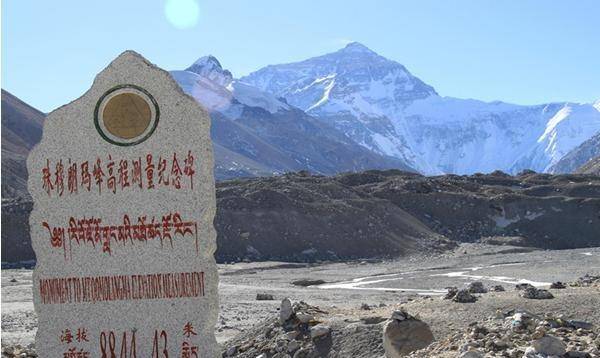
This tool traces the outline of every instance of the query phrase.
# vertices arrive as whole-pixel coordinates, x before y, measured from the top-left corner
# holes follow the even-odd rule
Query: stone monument
[[[95,78],[93,85],[82,97],[50,113],[44,123],[43,138],[28,157],[29,190],[35,204],[30,217],[32,244],[38,259],[33,279],[34,302],[39,322],[35,345],[41,357],[117,357],[121,358],[172,357],[214,357],[218,355],[214,331],[218,310],[218,276],[213,255],[216,248],[216,236],[214,228],[215,195],[209,113],[183,92],[167,72],[151,64],[135,52],[125,51]]]

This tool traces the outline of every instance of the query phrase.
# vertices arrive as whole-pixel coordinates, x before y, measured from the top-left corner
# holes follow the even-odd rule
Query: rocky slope
[[[515,177],[497,171],[488,175],[425,177],[417,174],[392,170],[343,174],[331,177],[311,175],[305,172],[265,178],[239,179],[217,183],[217,215],[215,220],[218,246],[216,256],[219,261],[262,260],[302,261],[395,257],[422,252],[441,251],[454,247],[453,241],[470,242],[482,240],[492,243],[509,243],[540,248],[559,249],[600,246],[600,177],[591,175],[554,175],[525,172]],[[11,241],[23,242],[29,238],[19,235],[10,236],[2,230],[3,245],[13,245]],[[15,260],[3,253],[2,261]]]
[[[2,198],[9,197],[13,198],[17,197],[30,198],[27,189],[27,179],[26,158],[31,148],[40,140],[42,131],[42,123],[45,115],[41,112],[21,101],[16,97],[3,89],[1,93],[2,107],[1,125],[2,127]]]
[[[441,96],[431,87],[413,75],[400,63],[384,58],[360,43],[351,43],[340,51],[294,63],[268,66],[240,79],[286,101],[331,124],[362,145],[376,152],[400,158],[424,174],[489,172],[498,169],[513,173],[526,169],[546,171],[571,150],[600,130],[600,104],[552,103],[534,106],[522,106],[499,102],[486,102]]]
[[[600,132],[595,135],[572,150],[548,170],[552,173],[573,173],[592,160],[600,156]]]
[[[577,170],[577,173],[586,174],[600,175],[600,156],[597,157],[592,159],[585,164]]]

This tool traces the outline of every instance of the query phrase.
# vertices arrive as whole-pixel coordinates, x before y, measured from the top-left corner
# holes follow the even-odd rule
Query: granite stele
[[[213,255],[216,248],[216,236],[213,224],[215,201],[212,146],[209,133],[210,121],[208,113],[183,92],[167,72],[154,66],[137,53],[126,50],[96,77],[92,86],[82,97],[51,112],[44,123],[43,138],[28,157],[29,191],[34,201],[30,222],[32,242],[37,258],[33,283],[34,301],[39,323],[36,340],[37,349],[41,357],[194,357],[217,357],[214,327],[218,312],[218,276]]]

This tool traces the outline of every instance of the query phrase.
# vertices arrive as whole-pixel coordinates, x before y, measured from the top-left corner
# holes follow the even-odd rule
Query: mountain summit
[[[497,101],[488,103],[480,101],[438,96],[434,88],[410,73],[402,64],[379,55],[362,44],[354,42],[335,52],[294,63],[267,66],[240,79],[247,83],[272,94],[336,127],[358,143],[377,153],[398,158],[425,174],[491,172],[498,169],[514,173],[524,169],[546,171],[564,155],[600,130],[600,105],[560,103],[553,103],[536,106],[520,106]]]
[[[185,70],[187,71],[195,73],[212,81],[217,83],[222,86],[225,86],[232,82],[233,78],[232,73],[228,70],[224,70],[221,65],[217,58],[211,55],[209,55],[200,58],[196,61],[189,67]]]
[[[311,113],[324,114],[331,112],[359,115],[365,114],[379,116],[385,114],[386,110],[393,111],[402,107],[411,101],[437,94],[434,89],[413,75],[402,65],[381,56],[359,43],[354,42],[335,52],[296,63],[280,65],[268,66],[240,79],[279,97],[284,97],[291,104]]]
[[[338,51],[352,52],[359,53],[364,53],[373,54],[377,55],[377,54],[366,46],[361,43],[357,42],[349,42],[345,47]]]

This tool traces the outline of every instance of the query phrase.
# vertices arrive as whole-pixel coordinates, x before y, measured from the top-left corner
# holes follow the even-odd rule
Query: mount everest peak
[[[241,80],[274,95],[336,127],[358,143],[377,153],[398,158],[425,174],[490,172],[498,169],[514,173],[524,169],[546,171],[564,155],[600,130],[600,104],[553,103],[535,106],[515,105],[499,101],[489,102],[440,96],[434,88],[412,74],[401,64],[381,56],[359,43],[351,43],[338,51],[298,62],[278,65],[271,65],[250,74]]]
[[[402,65],[381,56],[359,43],[353,42],[338,51],[299,62],[288,64],[268,66],[242,78],[242,81],[249,83],[264,91],[270,92],[279,97],[284,97],[291,104],[311,113],[322,114],[343,112],[354,116],[367,115],[385,115],[385,108],[400,108],[410,101],[425,98],[436,93],[434,89],[413,75]]]

